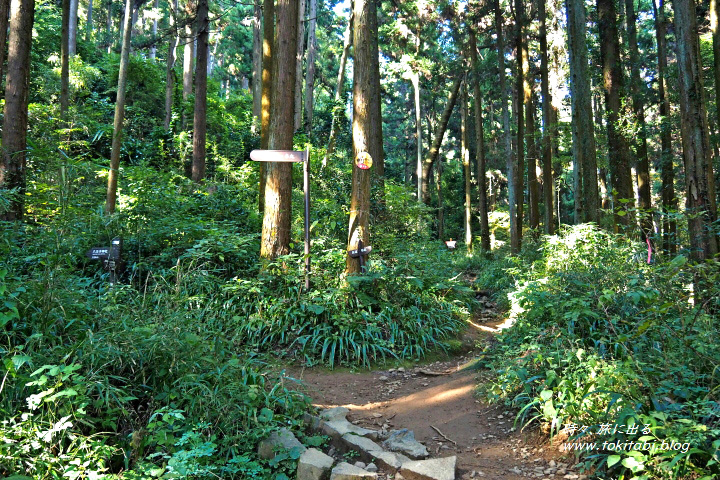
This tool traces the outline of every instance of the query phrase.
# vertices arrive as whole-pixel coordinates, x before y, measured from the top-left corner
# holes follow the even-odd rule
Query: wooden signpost
[[[305,211],[304,216],[305,252],[305,268],[306,272],[305,281],[305,287],[308,291],[310,287],[310,233],[310,198],[309,175],[309,146],[303,151],[279,150],[255,150],[251,151],[250,156],[251,160],[258,162],[280,162],[303,163],[304,182],[303,182]]]
[[[354,258],[358,258],[362,272],[365,273],[365,257],[368,256],[372,249],[372,246],[364,246],[362,240],[358,240],[358,249],[350,250],[349,253],[350,257]]]

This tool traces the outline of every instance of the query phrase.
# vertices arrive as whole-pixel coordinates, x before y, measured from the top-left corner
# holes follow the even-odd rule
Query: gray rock
[[[302,453],[306,452],[306,447],[298,440],[291,431],[286,428],[283,428],[275,432],[272,432],[269,436],[258,445],[258,455],[262,458],[268,460],[274,458],[278,451],[286,450],[297,449]]]
[[[322,433],[331,437],[336,440],[348,433],[373,439],[377,439],[378,431],[367,429],[352,424],[345,419],[339,419],[335,420],[321,422],[320,429]]]
[[[354,466],[362,469],[366,469],[366,465],[365,463],[361,461],[358,461],[353,464]]]
[[[365,462],[370,462],[375,456],[377,452],[381,452],[383,451],[382,447],[371,440],[367,438],[350,433],[343,435],[341,438],[342,446],[345,451],[349,451],[349,450],[358,452],[361,460]]]
[[[349,411],[349,409],[345,407],[335,407],[333,408],[325,409],[320,412],[320,418],[326,421],[345,420]]]
[[[303,415],[303,423],[309,428],[313,430],[317,430],[320,428],[321,420],[319,417],[310,414],[306,412]]]
[[[309,448],[299,458],[296,479],[299,480],[326,480],[329,478],[331,469],[334,463],[333,458],[314,448]]]
[[[383,452],[373,452],[374,458],[374,462],[384,469],[392,471],[396,471],[406,462],[412,461],[409,458],[401,454],[393,452],[381,451]]]
[[[407,480],[455,480],[456,456],[451,457],[405,462],[400,470],[400,474]]]
[[[413,430],[404,429],[391,431],[387,439],[383,442],[383,446],[389,450],[402,453],[413,459],[424,459],[429,455],[426,447],[417,441],[415,439]]]
[[[337,465],[332,471],[330,478],[330,480],[354,480],[377,479],[377,473],[367,471],[363,469],[354,466],[348,463],[344,462]]]
[[[378,472],[378,467],[373,463],[369,463],[365,468],[366,471],[371,472]]]

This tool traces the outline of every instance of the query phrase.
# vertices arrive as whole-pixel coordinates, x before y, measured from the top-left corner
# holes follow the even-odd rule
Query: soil
[[[514,427],[516,413],[501,403],[489,404],[476,395],[477,386],[488,372],[474,367],[476,355],[495,337],[492,332],[498,330],[498,317],[490,310],[474,319],[463,339],[463,349],[458,353],[437,361],[369,371],[331,371],[324,369],[291,369],[287,374],[301,380],[313,403],[320,408],[344,406],[350,409],[349,420],[356,424],[367,428],[392,430],[406,428],[414,431],[416,439],[427,446],[431,457],[443,457],[457,455],[458,479],[476,478],[514,480],[531,478],[546,479],[582,479],[587,477],[574,471],[572,458],[562,458],[558,448],[549,443],[546,436],[536,431],[520,431],[519,425]]]

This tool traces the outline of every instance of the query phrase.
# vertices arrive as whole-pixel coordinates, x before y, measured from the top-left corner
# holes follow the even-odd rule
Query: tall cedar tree
[[[69,26],[70,20],[71,0],[62,0],[61,39],[60,51],[61,67],[60,117],[63,121],[67,120],[67,113],[69,105]]]
[[[567,0],[566,8],[567,14],[572,117],[572,146],[574,170],[574,195],[575,199],[574,216],[575,223],[588,222],[599,222],[599,204],[596,151],[592,113],[591,94],[588,70],[588,49],[586,39],[586,19],[585,4],[583,0]]]
[[[26,164],[26,146],[28,115],[28,98],[30,71],[30,56],[35,4],[34,0],[12,0],[10,7],[10,17],[8,51],[8,62],[5,95],[4,120],[2,135],[2,162],[0,166],[0,189],[17,189],[16,195],[12,197],[8,210],[4,212],[0,211],[0,220],[21,220],[24,212],[24,200],[26,184],[25,174]]]
[[[0,0],[0,46],[3,48],[0,48],[0,85],[2,82],[2,78],[4,78],[5,48],[7,40],[8,26],[9,16],[10,0]]]
[[[296,0],[278,0],[276,8],[277,20],[277,38],[274,53],[274,69],[268,144],[268,149],[281,150],[292,150],[293,145],[296,60],[298,17],[298,6]],[[261,243],[261,258],[274,259],[289,252],[291,218],[292,164],[285,162],[268,162],[266,170],[265,199]]]
[[[333,153],[335,148],[339,119],[344,113],[342,102],[345,79],[347,61],[352,44],[353,30],[353,13],[351,9],[350,15],[345,33],[343,48],[338,73],[336,84],[331,124],[327,148],[322,163],[323,168],[327,166],[328,160]]]
[[[252,130],[254,134],[259,129],[262,107],[262,32],[262,0],[254,0],[253,19],[253,55],[252,60],[253,64],[252,75],[253,118]]]
[[[209,35],[208,0],[198,0],[196,16],[197,50],[195,81],[195,94],[194,117],[192,174],[192,180],[197,183],[201,182],[205,178],[206,162],[207,103],[208,43]]]
[[[619,231],[620,225],[627,226],[631,225],[631,210],[627,207],[632,207],[634,200],[630,163],[630,154],[628,142],[621,129],[621,118],[623,83],[623,74],[620,61],[620,49],[617,25],[617,14],[614,0],[597,0],[601,54],[607,120],[608,152],[613,200],[615,230]]]
[[[302,108],[303,76],[302,74],[303,70],[305,27],[306,0],[296,0],[298,4],[298,25],[297,33],[298,37],[296,46],[297,50],[296,57],[295,96],[295,111],[294,130],[298,131],[302,125]]]
[[[116,206],[117,188],[122,140],[126,93],[132,30],[133,0],[126,0],[123,27],[123,35],[115,111],[110,163],[110,169],[108,177],[108,184],[105,209],[106,215],[113,214]]]
[[[718,253],[717,237],[710,229],[717,217],[711,186],[713,181],[712,168],[707,119],[703,87],[702,70],[697,33],[696,14],[694,0],[674,0],[676,40],[681,112],[681,127],[686,179],[686,206],[692,257],[699,261],[711,258]]]
[[[309,138],[312,128],[314,101],[314,94],[315,72],[316,68],[315,64],[315,60],[317,49],[316,34],[317,0],[310,0],[309,8],[307,50],[305,101],[305,131]]]
[[[510,227],[511,233],[516,231],[515,224],[517,216],[516,213],[516,187],[514,182],[509,180],[515,178],[515,167],[512,156],[512,142],[510,124],[510,115],[508,106],[506,73],[505,62],[505,50],[503,26],[503,14],[500,4],[500,0],[495,0],[494,7],[498,65],[498,75],[499,99],[501,103],[502,117],[503,147],[500,153],[500,158],[505,158],[506,162],[508,182],[508,200],[510,220]]]
[[[346,263],[346,270],[348,274],[362,273],[359,259],[350,257],[349,250],[357,249],[360,241],[365,245],[370,245],[369,219],[370,215],[370,185],[372,169],[360,169],[354,161],[362,155],[369,155],[373,162],[373,170],[383,157],[382,135],[377,135],[382,126],[382,119],[379,115],[380,109],[380,97],[377,5],[375,0],[354,0],[354,42],[353,114],[352,131],[353,139],[352,190],[348,237],[348,253]]]
[[[177,19],[178,11],[178,0],[172,0],[169,2],[170,10],[169,14],[170,30],[172,34],[170,37],[168,49],[166,69],[166,81],[165,112],[164,127],[166,131],[170,130],[172,118],[172,110],[174,93],[175,75],[176,52],[179,38],[178,37]]]
[[[554,186],[552,167],[552,135],[553,131],[552,120],[552,100],[549,88],[548,55],[546,13],[545,0],[537,0],[537,6],[540,23],[539,28],[540,65],[542,105],[542,121],[543,125],[542,144],[542,175],[544,210],[544,232],[551,236],[554,232],[553,198]]]
[[[468,104],[467,75],[465,75],[465,79],[463,83],[461,99],[461,153],[463,169],[464,185],[464,202],[465,206],[464,217],[465,243],[468,249],[472,249],[472,207],[471,184],[471,174],[470,157],[467,126],[468,122]]]
[[[261,127],[260,141],[261,149],[269,149],[269,143],[270,117],[272,98],[272,87],[274,56],[275,18],[275,0],[264,0],[263,5],[263,35],[262,58],[262,76],[261,87],[262,91],[261,106],[261,115],[260,119]],[[266,178],[266,164],[263,162],[259,162],[259,211],[261,214],[264,210]]]
[[[192,94],[193,84],[193,76],[195,49],[195,32],[193,26],[197,24],[189,20],[195,14],[196,10],[193,0],[187,0],[185,6],[185,11],[187,18],[185,26],[183,57],[183,83],[182,98],[185,105]],[[187,126],[187,114],[183,106],[182,123],[182,127],[184,130]]]
[[[527,43],[524,38],[525,9],[523,0],[515,0],[515,42],[517,63],[516,68],[516,93],[517,97],[516,120],[517,135],[516,140],[516,163],[512,172],[512,176],[508,174],[508,182],[512,182],[515,187],[515,219],[511,218],[511,252],[515,254],[519,253],[522,245],[522,233],[524,194],[525,132],[524,105],[528,104],[530,92],[525,80],[528,67]]]
[[[670,107],[669,94],[667,82],[666,24],[664,16],[664,2],[660,0],[657,6],[654,0],[652,2],[655,21],[658,62],[658,98],[661,123],[660,132],[661,152],[660,159],[661,179],[662,185],[661,189],[662,217],[662,236],[663,242],[662,247],[665,252],[673,253],[677,251],[676,233],[677,224],[672,213],[677,211],[677,200],[674,189],[674,157],[672,143],[672,129],[669,121]]]

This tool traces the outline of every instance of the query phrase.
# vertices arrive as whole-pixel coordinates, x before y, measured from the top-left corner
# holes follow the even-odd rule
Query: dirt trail
[[[417,440],[426,445],[432,457],[458,456],[458,479],[477,478],[517,480],[529,478],[548,479],[582,479],[586,477],[571,470],[570,461],[560,458],[557,448],[547,444],[544,436],[518,432],[513,426],[515,414],[501,404],[490,405],[480,400],[475,393],[481,371],[472,368],[472,361],[479,347],[492,340],[492,335],[482,329],[493,330],[496,322],[488,321],[486,325],[472,324],[464,340],[465,353],[434,363],[418,363],[411,367],[352,372],[336,372],[314,369],[294,369],[287,373],[303,381],[307,393],[318,407],[344,406],[350,409],[349,421],[368,428],[389,430],[404,428],[413,429]]]

